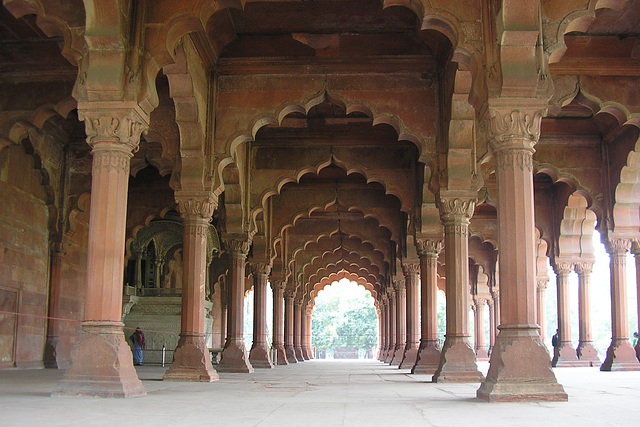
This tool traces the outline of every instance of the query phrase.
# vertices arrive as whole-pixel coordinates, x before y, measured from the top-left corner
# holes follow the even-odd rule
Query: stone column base
[[[203,382],[212,382],[218,380],[218,375],[211,363],[211,357],[204,340],[204,335],[199,334],[189,335],[185,335],[181,334],[178,344],[174,353],[173,361],[164,375],[163,380],[168,381]]]
[[[403,344],[399,344],[401,345],[396,345],[396,346],[393,353],[392,359],[389,364],[393,366],[398,366],[401,364],[404,353],[405,345]]]
[[[484,378],[478,369],[476,364],[475,353],[465,337],[446,337],[442,352],[439,366],[432,379],[432,382],[481,382]]]
[[[304,348],[302,349],[302,353],[304,360],[311,360],[312,358],[308,349]]]
[[[416,363],[418,355],[419,350],[417,345],[411,348],[405,349],[402,361],[399,366],[399,369],[412,369]]]
[[[640,364],[636,356],[636,352],[627,339],[623,340],[613,341],[609,348],[608,347],[606,358],[600,368],[601,371],[636,371],[640,370]]]
[[[145,395],[146,391],[138,377],[133,365],[133,360],[130,348],[125,341],[123,330],[123,324],[119,322],[84,322],[82,326],[82,334],[80,340],[74,348],[71,355],[71,365],[60,382],[52,395],[111,397],[129,397]]]
[[[275,351],[276,357],[275,364],[278,365],[287,365],[289,364],[284,346],[284,345],[280,344],[275,346]]]
[[[392,348],[388,348],[386,354],[385,358],[383,361],[384,363],[391,364],[391,362],[393,359],[393,358],[395,351],[395,346]]]
[[[253,373],[254,371],[253,367],[249,361],[244,343],[242,340],[236,340],[228,339],[221,356],[221,359],[217,367],[218,372],[237,373]]]
[[[261,343],[259,344],[254,344],[251,349],[249,355],[249,360],[252,366],[256,369],[271,369],[274,367],[272,363],[266,343]]]
[[[554,351],[554,356],[551,363],[553,367],[588,367],[589,363],[586,361],[582,361],[578,359],[576,352],[572,347],[570,342],[560,346]]]
[[[567,401],[568,397],[562,386],[558,383],[551,367],[550,356],[540,337],[537,332],[537,327],[517,328],[508,328],[502,325],[491,355],[490,368],[486,379],[477,391],[477,397],[490,402],[517,401]]]
[[[596,350],[592,344],[592,342],[585,342],[580,344],[576,351],[578,357],[582,362],[586,362],[589,367],[598,366],[601,364],[598,354]]]
[[[285,344],[285,353],[289,364],[295,363],[299,363],[296,357],[295,350],[293,346],[286,346]]]
[[[489,355],[486,349],[484,347],[482,348],[476,348],[475,352],[476,356],[476,361],[488,361],[489,359]]]
[[[422,374],[433,375],[437,370],[440,364],[441,352],[438,340],[427,340],[421,342],[420,348],[418,354],[418,358],[411,372],[413,374]]]
[[[302,350],[300,347],[294,347],[295,356],[298,362],[303,362],[305,361]]]

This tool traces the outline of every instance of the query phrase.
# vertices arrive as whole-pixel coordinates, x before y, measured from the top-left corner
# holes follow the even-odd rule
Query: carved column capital
[[[403,262],[402,266],[405,276],[418,275],[420,274],[420,264],[417,262]]]
[[[395,289],[392,288],[394,287],[388,287],[386,290],[386,292],[388,296],[389,301],[394,301],[395,299]]]
[[[557,260],[556,261],[554,265],[554,270],[557,276],[558,275],[568,275],[573,269],[573,265],[574,265],[571,261]]]
[[[581,260],[581,261],[575,263],[574,268],[575,272],[579,275],[589,274],[592,272],[594,261]]]
[[[443,243],[441,239],[418,239],[416,242],[417,251],[420,256],[424,256],[431,255],[437,257],[441,251],[443,246]]]
[[[262,276],[263,278],[268,277],[271,271],[272,266],[270,263],[262,262],[252,262],[251,265],[252,270],[256,276]]]
[[[177,191],[175,197],[178,206],[178,210],[183,218],[198,217],[208,221],[210,220],[217,205],[214,195],[208,191],[199,191],[195,192],[189,191]]]
[[[123,151],[130,153],[136,150],[139,144],[141,134],[149,129],[149,116],[138,107],[121,108],[122,102],[117,105],[99,103],[101,105],[79,105],[78,112],[79,119],[85,122],[85,129],[88,143],[93,149],[94,153],[104,149],[113,150],[120,146]]]
[[[246,258],[250,248],[250,241],[247,239],[231,237],[224,240],[225,247],[230,254],[232,258]]]
[[[631,240],[624,238],[610,238],[606,240],[605,245],[607,252],[611,255],[625,255],[631,248]]]
[[[548,277],[543,277],[545,278],[537,278],[536,281],[537,289],[538,291],[542,291],[546,290],[548,285],[549,279]]]
[[[475,208],[476,198],[472,197],[446,196],[440,194],[439,201],[440,216],[445,226],[446,233],[452,230],[447,230],[447,226],[460,223],[468,226],[470,220],[473,214]],[[465,230],[458,230],[465,235],[469,233],[465,226]]]
[[[278,292],[280,292],[284,293],[284,291],[286,287],[286,282],[279,280],[275,281],[272,281],[271,284],[272,289]]]
[[[405,279],[401,277],[398,277],[398,278],[394,280],[394,286],[396,293],[406,292],[406,286]]]
[[[490,105],[489,110],[489,121],[490,143],[492,151],[496,153],[506,149],[522,149],[527,151],[532,154],[534,150],[534,146],[538,140],[540,133],[541,120],[547,113],[546,105],[540,105],[521,106],[505,105]]]

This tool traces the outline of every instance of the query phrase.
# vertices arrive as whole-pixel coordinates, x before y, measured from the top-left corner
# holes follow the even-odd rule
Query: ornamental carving
[[[208,232],[209,224],[206,222],[201,223],[195,222],[185,221],[184,228],[184,232],[185,236],[189,236],[206,239]]]
[[[251,267],[254,273],[255,274],[259,277],[261,276],[266,279],[270,273],[272,267],[270,263],[253,263],[252,262]]]
[[[126,152],[115,150],[101,150],[99,151],[94,151],[92,163],[92,172],[94,176],[104,172],[116,172],[121,174],[128,175],[130,168],[130,160],[132,156],[131,152]]]
[[[405,276],[415,276],[420,274],[420,266],[419,264],[414,262],[409,262],[411,263],[403,263],[402,267],[404,272]]]
[[[237,239],[231,238],[233,239],[228,239],[224,242],[228,252],[230,253],[232,257],[237,258],[246,258],[249,251],[250,245],[250,241],[241,239]]]
[[[546,290],[548,285],[549,279],[547,278],[543,278],[545,279],[537,279],[536,281],[538,293]]]
[[[504,109],[490,108],[489,128],[491,136],[491,144],[494,152],[506,148],[517,146],[531,150],[539,138],[541,121],[543,116],[546,115],[546,109],[532,109],[525,111],[518,109],[505,112]]]
[[[443,246],[442,240],[430,239],[420,239],[416,241],[417,252],[420,256],[427,255],[434,255],[436,258],[441,251]]]
[[[445,224],[445,231],[446,235],[451,236],[451,235],[463,237],[468,237],[469,233],[468,226],[468,222],[460,224],[461,223],[449,223]]]
[[[528,150],[509,149],[509,150],[498,151],[495,155],[496,163],[496,169],[502,172],[516,168],[529,173],[533,173],[533,167],[532,152]]]
[[[395,280],[394,281],[394,287],[397,293],[398,293],[402,292],[406,290],[406,286],[404,278],[399,278]]]
[[[592,271],[593,266],[593,262],[591,261],[580,261],[576,263],[575,264],[574,269],[577,274],[580,275],[590,274]]]
[[[101,143],[118,143],[127,146],[130,151],[134,151],[138,147],[141,134],[149,129],[149,121],[147,117],[143,117],[132,109],[118,110],[107,108],[92,110],[79,109],[78,114],[80,120],[84,121],[88,144],[95,150],[100,148]]]
[[[286,283],[282,281],[272,281],[271,284],[272,289],[277,292],[282,296],[286,287]]]
[[[177,195],[176,200],[178,206],[178,210],[183,217],[194,216],[198,216],[206,220],[210,220],[216,207],[213,194],[209,192],[205,192],[204,194],[197,195]]]
[[[556,273],[556,275],[568,275],[573,269],[573,263],[568,261],[556,261],[554,266],[554,270]]]
[[[626,254],[631,248],[631,242],[629,239],[619,238],[611,238],[606,241],[606,246],[607,252],[611,255],[617,255],[621,256]]]
[[[444,222],[449,222],[458,219],[465,219],[468,221],[472,216],[475,208],[476,198],[444,197],[440,196],[439,201],[440,214]]]

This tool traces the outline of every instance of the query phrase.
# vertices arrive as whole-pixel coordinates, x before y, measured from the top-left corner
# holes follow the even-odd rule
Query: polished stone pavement
[[[220,380],[213,383],[181,383],[161,381],[165,368],[150,366],[137,367],[138,372],[148,392],[146,396],[127,399],[112,399],[81,397],[49,397],[63,373],[56,370],[0,370],[0,426],[112,426],[121,425],[150,426],[301,426],[519,426],[640,426],[640,372],[601,372],[596,368],[556,368],[555,373],[569,395],[569,402],[517,403],[487,403],[474,398],[478,384],[430,384],[430,376],[411,375],[405,370],[369,360],[365,361],[311,361],[248,374],[220,374]],[[489,365],[482,362],[479,368],[485,372]]]

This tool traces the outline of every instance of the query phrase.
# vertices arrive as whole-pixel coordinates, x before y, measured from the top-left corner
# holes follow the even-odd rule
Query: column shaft
[[[396,310],[396,338],[395,336],[396,343],[393,358],[390,364],[399,366],[401,364],[406,344],[406,291],[404,278],[401,278],[395,281],[396,296],[395,300]]]
[[[420,340],[419,309],[420,266],[419,262],[407,262],[403,264],[403,271],[405,275],[406,291],[406,343],[403,358],[400,364],[400,369],[412,369],[417,361]]]
[[[298,361],[295,351],[294,336],[294,296],[291,292],[285,293],[285,297],[284,329],[285,347],[286,357],[289,363],[297,363]]]
[[[387,356],[384,362],[391,364],[393,359],[396,347],[396,299],[395,292],[392,288],[388,288],[387,292],[389,299],[388,324],[388,334],[389,338],[388,345],[388,351]]]
[[[523,109],[514,109],[510,100],[497,99],[490,108],[491,147],[495,157],[498,198],[500,305],[499,332],[491,355],[489,373],[477,392],[477,396],[489,401],[548,400],[567,400],[567,395],[556,379],[551,367],[550,356],[540,337],[536,317],[535,287],[536,283],[536,248],[532,154],[540,132],[540,125],[547,103],[542,101],[539,107],[531,104],[531,99],[522,100]]]
[[[129,175],[132,152],[138,145],[141,132],[148,127],[148,114],[136,106],[121,108],[101,105],[94,107],[87,102],[87,106],[79,106],[79,117],[85,121],[87,141],[92,148],[92,174],[87,263],[86,294],[82,334],[71,355],[71,363],[54,394],[114,397],[126,397],[147,394],[134,369],[131,351],[125,340],[121,321],[126,219]]]
[[[283,282],[272,284],[273,292],[273,346],[275,350],[276,358],[275,363],[278,365],[289,365],[285,351],[284,342],[284,292],[285,286]]]
[[[537,278],[537,300],[536,304],[537,314],[537,322],[540,328],[540,333],[541,339],[544,343],[546,341],[545,337],[546,333],[546,290],[548,283],[548,276],[543,278]]]
[[[629,323],[628,319],[626,277],[626,254],[631,246],[630,241],[620,238],[610,238],[606,245],[610,256],[610,271],[612,330],[612,341],[604,361],[600,368],[601,371],[640,370],[640,364],[628,338]]]
[[[575,264],[575,269],[578,275],[579,283],[579,344],[577,350],[577,355],[580,360],[588,363],[588,366],[596,366],[601,364],[596,350],[593,344],[591,317],[590,290],[590,283],[592,267],[592,262],[588,261],[582,261]]]
[[[44,358],[44,365],[48,368],[65,369],[68,365],[68,361],[63,360],[58,356],[63,351],[58,351],[59,339],[59,325],[56,319],[62,317],[60,310],[60,295],[62,283],[62,259],[65,254],[62,243],[55,243],[51,245],[50,261],[51,259],[48,309],[47,338],[45,346]]]
[[[267,342],[267,323],[266,318],[267,288],[268,276],[271,269],[270,265],[266,263],[257,263],[253,266],[254,274],[254,307],[253,336],[254,340],[249,355],[249,360],[254,368],[264,368],[268,369],[273,368]]]
[[[441,215],[445,230],[446,295],[446,305],[447,327],[445,341],[439,366],[432,379],[433,382],[480,382],[483,378],[477,367],[475,353],[469,344],[468,321],[469,299],[468,224],[475,208],[475,199],[469,198],[445,197],[441,195],[440,200]]]
[[[249,242],[241,238],[231,238],[226,240],[226,244],[231,256],[231,280],[229,292],[229,299],[227,325],[227,338],[220,362],[217,368],[219,372],[250,373],[254,371],[252,366],[248,358],[244,340],[243,320],[244,314],[245,266],[246,257],[249,249]]]
[[[552,362],[552,366],[564,367],[585,366],[585,363],[579,361],[571,340],[570,292],[569,281],[569,275],[572,265],[568,262],[557,261],[555,267],[557,278],[557,311],[558,333],[558,345],[554,350],[554,356]]]
[[[438,255],[441,249],[441,242],[438,240],[419,241],[420,266],[421,272],[420,276],[421,282],[421,337],[418,358],[412,370],[413,374],[426,374],[431,375],[435,373],[439,365],[441,353],[440,343],[438,339],[437,318],[437,263]]]
[[[482,298],[477,298],[475,302],[474,320],[475,348],[476,356],[477,360],[488,360],[488,353],[486,348],[485,333],[484,311],[487,301]]]
[[[173,361],[164,376],[164,380],[181,381],[203,381],[210,382],[218,379],[218,375],[212,366],[209,351],[205,342],[204,325],[205,278],[207,269],[206,256],[209,221],[213,213],[214,207],[212,194],[208,193],[196,198],[192,195],[186,196],[177,195],[178,207],[182,217],[184,226],[183,255],[184,264],[183,273],[181,327],[180,338],[175,352]]]
[[[303,319],[302,300],[295,300],[294,303],[294,349],[296,358],[300,363],[305,361],[302,350],[302,329]]]

